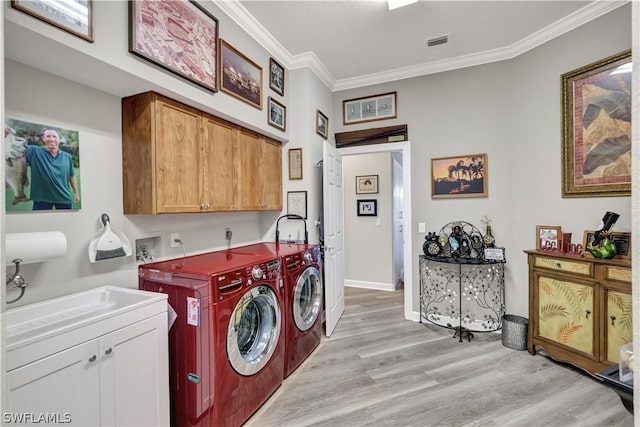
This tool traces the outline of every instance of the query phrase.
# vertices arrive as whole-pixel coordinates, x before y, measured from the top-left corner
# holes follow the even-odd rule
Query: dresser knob
[[[591,311],[590,310],[586,310],[586,319],[588,319],[590,314],[591,314]]]
[[[611,322],[611,326],[614,327],[615,327],[615,323],[616,317],[612,315],[611,317],[610,315]]]
[[[560,269],[561,267],[562,269],[562,264],[558,262],[557,264],[556,262],[556,267]]]

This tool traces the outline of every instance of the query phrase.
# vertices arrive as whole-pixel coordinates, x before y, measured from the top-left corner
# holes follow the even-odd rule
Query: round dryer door
[[[322,298],[322,284],[319,271],[314,267],[309,267],[303,273],[298,280],[294,290],[293,301],[293,317],[295,325],[300,331],[304,332],[310,329],[314,324],[320,313]]]
[[[278,300],[275,294],[268,286],[258,285],[245,293],[236,306],[229,322],[227,336],[227,354],[232,367],[241,375],[249,376],[258,372],[268,363],[276,348],[281,329],[281,318]]]

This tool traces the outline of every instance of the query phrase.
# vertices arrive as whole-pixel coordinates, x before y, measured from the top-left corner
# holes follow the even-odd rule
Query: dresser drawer
[[[568,273],[575,274],[587,277],[593,277],[594,273],[594,264],[592,263],[563,259],[538,256],[534,256],[534,266]]]
[[[623,267],[606,266],[606,271],[605,276],[607,280],[613,280],[622,282],[631,283],[632,277],[631,269]]]

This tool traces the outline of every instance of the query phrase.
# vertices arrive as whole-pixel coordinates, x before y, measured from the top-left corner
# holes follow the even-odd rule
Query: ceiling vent
[[[438,37],[426,40],[426,45],[427,47],[431,47],[448,43],[448,41],[449,35],[446,35]]]

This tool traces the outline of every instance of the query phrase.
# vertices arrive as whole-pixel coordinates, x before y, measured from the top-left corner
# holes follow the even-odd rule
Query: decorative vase
[[[490,225],[486,225],[486,233],[483,237],[483,241],[485,246],[490,248],[495,246],[495,239],[493,235],[492,234],[492,230]]]

